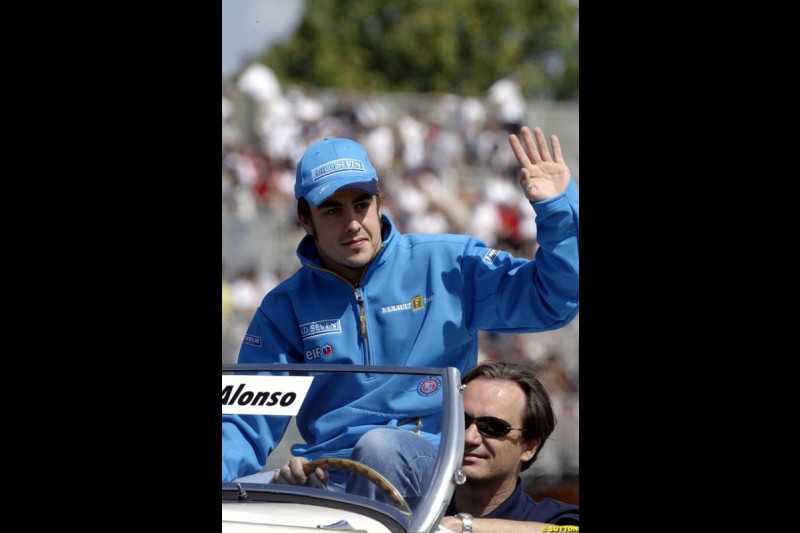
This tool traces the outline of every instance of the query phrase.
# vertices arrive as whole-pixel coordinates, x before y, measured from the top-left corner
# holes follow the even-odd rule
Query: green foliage
[[[425,92],[447,92],[480,96],[497,79],[515,72],[527,97],[577,98],[578,68],[577,25],[578,7],[574,0],[307,0],[302,21],[293,35],[261,56],[260,60],[272,68],[282,82],[343,89]]]

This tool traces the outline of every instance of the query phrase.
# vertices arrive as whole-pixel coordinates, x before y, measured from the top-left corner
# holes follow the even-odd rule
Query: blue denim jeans
[[[424,438],[406,430],[393,428],[377,428],[367,432],[358,441],[351,455],[352,459],[372,468],[388,479],[403,496],[412,511],[419,502],[424,491],[430,486],[439,449]],[[354,473],[349,476],[346,487],[346,492],[391,504],[389,497],[373,483],[362,476]]]

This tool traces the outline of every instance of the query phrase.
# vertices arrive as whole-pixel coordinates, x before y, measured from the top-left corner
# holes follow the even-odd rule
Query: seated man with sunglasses
[[[579,510],[577,506],[547,498],[536,502],[524,492],[520,473],[531,466],[555,427],[556,421],[548,393],[530,368],[519,364],[493,361],[479,363],[462,377],[462,383],[467,384],[463,394],[466,427],[464,457],[461,466],[467,477],[466,483],[457,488],[441,524],[455,531],[480,533],[513,531],[517,533],[528,531],[541,533],[543,524],[579,525]]]
[[[520,472],[530,467],[555,428],[556,420],[548,393],[530,368],[521,364],[495,361],[484,361],[467,372],[460,381],[467,386],[463,393],[466,432],[462,468],[467,478],[466,483],[457,488],[441,524],[452,530],[466,533],[541,532],[544,524],[579,525],[579,507],[548,498],[536,502],[524,492]],[[355,446],[351,458],[380,470],[394,451],[385,443],[385,432],[390,430],[379,428],[366,433]],[[401,474],[410,486],[424,486],[427,473],[419,458],[436,455],[435,447],[420,438],[416,456],[403,456],[403,463],[407,466]],[[348,491],[386,502],[386,496],[374,485],[358,476],[348,484]]]

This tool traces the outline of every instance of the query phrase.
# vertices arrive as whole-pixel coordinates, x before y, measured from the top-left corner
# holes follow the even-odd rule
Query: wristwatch
[[[455,516],[461,519],[462,525],[462,533],[472,533],[472,528],[473,516],[468,513],[457,513]]]

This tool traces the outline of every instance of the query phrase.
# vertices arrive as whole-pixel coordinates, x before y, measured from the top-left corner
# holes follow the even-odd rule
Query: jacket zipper
[[[355,296],[359,305],[360,313],[359,319],[360,323],[361,336],[364,341],[366,360],[366,365],[372,365],[369,339],[367,334],[366,313],[366,306],[359,285],[361,281],[366,273],[368,265],[362,272],[358,283],[352,284],[346,279],[332,271],[309,264],[304,265],[317,271],[327,272],[340,279],[354,288]],[[375,252],[370,263],[384,247],[384,243],[382,243]]]
[[[356,299],[359,305],[360,311],[360,323],[361,335],[364,340],[366,351],[366,364],[371,365],[371,358],[370,347],[367,335],[366,319],[365,302],[358,284],[357,283],[354,287]]]
[[[366,361],[367,366],[371,364],[371,356],[369,340],[367,335],[366,318],[366,309],[365,302],[358,283],[353,284],[346,279],[332,271],[318,267],[313,265],[307,264],[307,267],[315,270],[328,273],[341,280],[354,288],[355,296],[359,306],[359,311],[360,333],[364,341]]]

